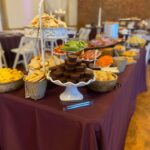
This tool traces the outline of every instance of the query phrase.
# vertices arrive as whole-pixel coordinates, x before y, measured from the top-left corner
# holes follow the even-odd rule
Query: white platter
[[[68,33],[67,35],[68,31],[67,33],[67,28],[44,28],[42,29],[43,31],[43,38],[46,39],[46,38],[51,39],[61,39],[68,38]],[[35,28],[27,27],[24,29],[25,33],[24,33],[26,37],[35,38],[40,38],[40,35],[39,28]]]
[[[49,76],[50,72],[48,72],[47,77],[47,79],[51,81],[53,83],[60,86],[66,87],[65,91],[64,92],[60,94],[60,100],[64,102],[75,101],[73,102],[83,100],[83,96],[78,89],[78,87],[82,87],[88,85],[93,82],[95,81],[95,77],[87,82],[80,82],[76,84],[70,82],[62,83],[62,82],[58,80],[54,80]]]

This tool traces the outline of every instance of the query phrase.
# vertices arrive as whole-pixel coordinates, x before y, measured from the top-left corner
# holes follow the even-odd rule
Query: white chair
[[[22,37],[20,41],[19,47],[11,50],[11,52],[15,53],[16,55],[13,66],[13,68],[16,68],[17,65],[23,63],[26,71],[28,70],[28,65],[29,61],[33,55],[36,55],[35,45],[36,41],[36,39],[31,39],[26,37]],[[22,54],[23,60],[19,60],[19,58]]]
[[[146,54],[145,59],[146,63],[145,61],[146,65],[147,65],[150,58],[150,43],[148,43],[148,45],[146,47]]]
[[[7,63],[5,58],[4,51],[2,48],[1,43],[0,44],[0,68],[5,67],[7,67]]]
[[[79,34],[78,34],[79,36],[79,40],[85,40],[85,41],[89,39],[89,35],[91,31],[91,29],[89,28],[82,28],[79,30]]]

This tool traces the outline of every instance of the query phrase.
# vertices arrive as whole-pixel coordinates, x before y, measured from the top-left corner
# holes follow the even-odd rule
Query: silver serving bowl
[[[13,91],[18,89],[22,86],[24,82],[23,83],[23,78],[19,79],[19,80],[7,83],[0,83],[0,93],[4,93]]]

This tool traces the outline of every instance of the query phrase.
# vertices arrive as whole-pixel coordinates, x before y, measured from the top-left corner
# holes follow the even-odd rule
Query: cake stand
[[[59,96],[61,101],[66,102],[74,102],[83,100],[83,93],[82,95],[78,89],[78,87],[82,87],[88,85],[93,82],[95,81],[95,77],[87,82],[80,82],[76,84],[75,84],[71,82],[62,83],[62,82],[58,80],[54,80],[50,77],[49,73],[50,75],[50,71],[47,75],[47,79],[51,81],[53,83],[57,85],[66,87],[65,91],[64,92],[59,95],[61,96]]]

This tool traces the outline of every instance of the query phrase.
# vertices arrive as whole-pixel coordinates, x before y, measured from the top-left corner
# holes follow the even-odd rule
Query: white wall
[[[77,24],[77,0],[45,0],[45,7],[48,13],[49,12],[50,12],[51,9],[52,11],[60,9],[60,8],[64,10],[68,11],[67,14],[67,21],[68,25],[72,26],[76,26]]]
[[[69,0],[69,14],[68,21],[69,25],[74,26],[78,25],[77,24],[77,11],[78,13],[77,8],[77,0]]]
[[[25,26],[29,24],[33,18],[38,12],[38,4],[39,0],[5,0],[6,11],[8,23],[8,27],[11,28],[20,28]]]
[[[1,9],[2,11],[1,7],[2,9],[1,3],[0,1],[0,31],[2,31],[3,30],[2,25],[2,17],[1,14],[2,16],[1,12],[2,14]]]

